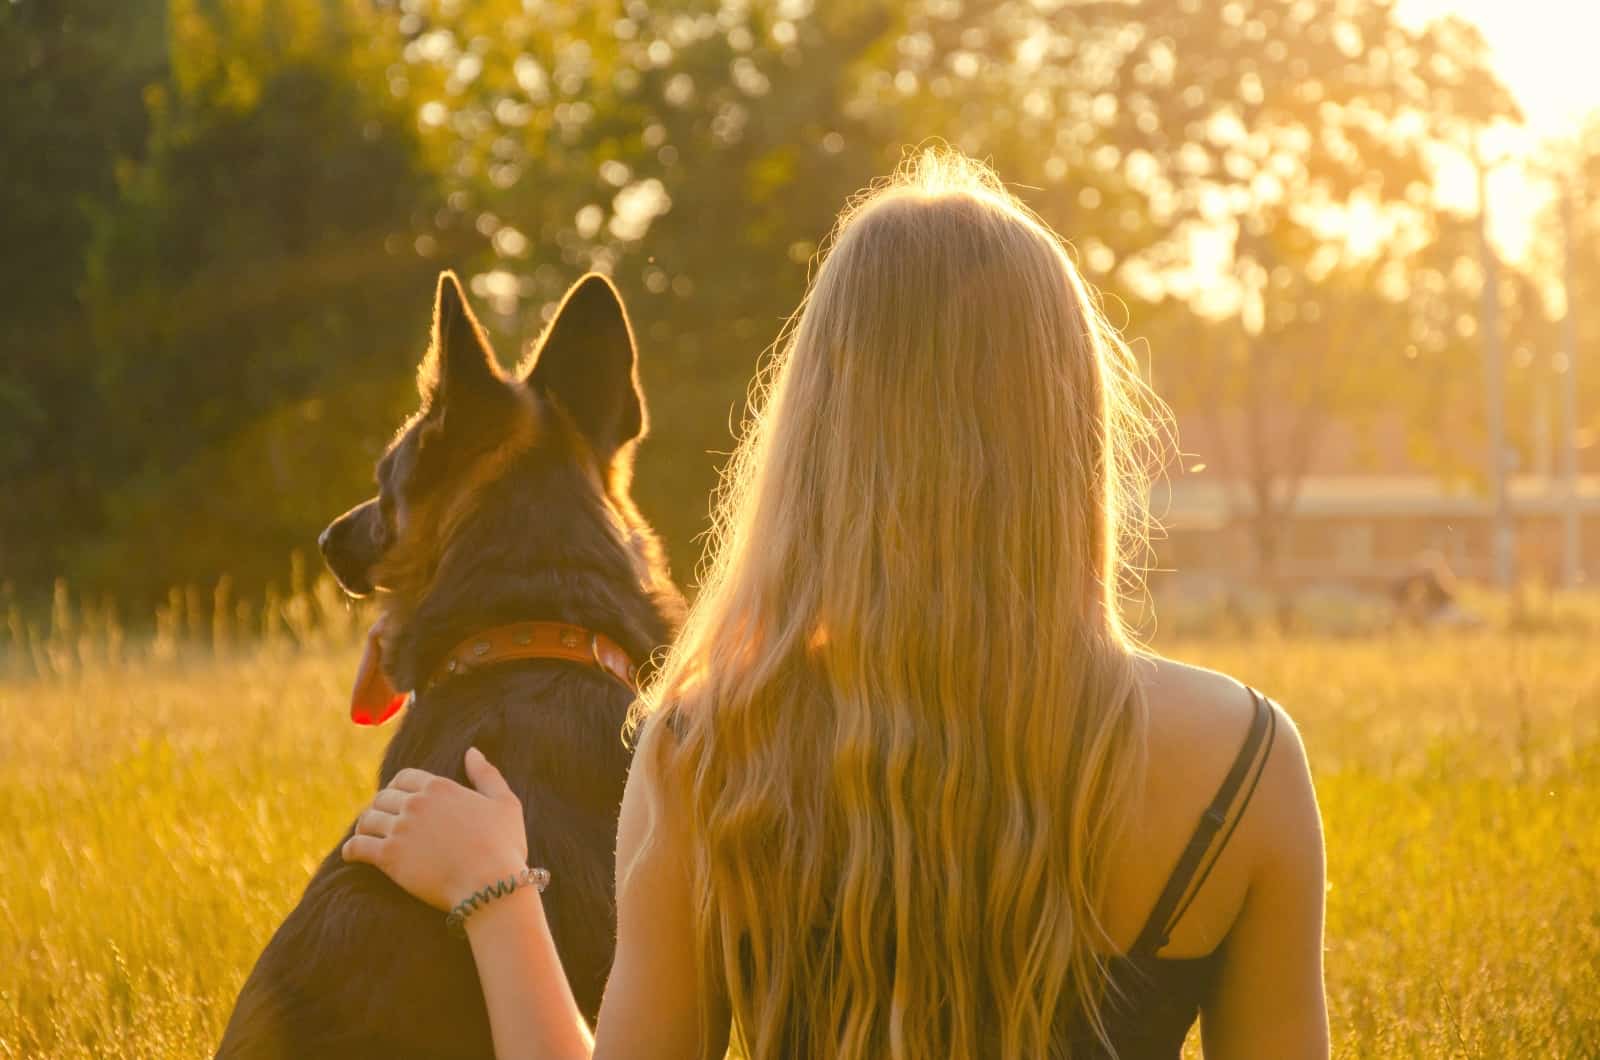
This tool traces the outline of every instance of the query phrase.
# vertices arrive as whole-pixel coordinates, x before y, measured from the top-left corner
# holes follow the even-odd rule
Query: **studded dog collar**
[[[445,658],[421,687],[425,690],[451,678],[506,661],[540,659],[560,660],[593,667],[611,675],[631,691],[637,692],[637,668],[625,651],[609,637],[582,627],[561,622],[531,621],[495,627],[481,632],[459,643]]]
[[[527,659],[553,659],[594,667],[612,676],[631,691],[637,693],[637,668],[624,650],[607,636],[579,626],[556,622],[531,621],[491,628],[459,643],[421,687],[426,690],[447,679],[499,662]],[[369,631],[351,698],[350,717],[357,725],[381,725],[410,702],[414,693],[394,689],[382,666],[384,621],[380,619]]]

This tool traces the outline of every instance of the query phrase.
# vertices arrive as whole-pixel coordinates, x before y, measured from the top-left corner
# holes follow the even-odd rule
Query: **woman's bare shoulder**
[[[1116,941],[1131,941],[1143,925],[1207,808],[1212,804],[1246,742],[1256,707],[1248,686],[1228,674],[1149,654],[1138,661],[1138,675],[1149,711],[1143,788],[1116,872],[1116,891],[1108,905],[1109,923]],[[1252,888],[1266,877],[1280,872],[1279,861],[1306,862],[1321,846],[1313,802],[1297,793],[1310,790],[1296,729],[1279,707],[1273,706],[1273,741],[1247,809],[1237,797],[1226,811],[1227,825],[1219,834],[1215,862],[1191,907],[1175,926],[1167,956],[1199,956],[1212,952],[1228,935]]]
[[[1216,779],[1225,774],[1244,745],[1256,707],[1251,687],[1229,674],[1154,655],[1142,669],[1149,712],[1149,764],[1152,771]],[[1320,850],[1320,827],[1310,780],[1306,750],[1299,730],[1286,708],[1261,691],[1271,712],[1268,752],[1248,814],[1241,820],[1238,839],[1279,854],[1305,844],[1312,837]]]
[[[1262,688],[1269,710],[1264,758],[1260,751],[1213,842],[1216,859],[1189,908],[1174,927],[1166,955],[1183,957],[1222,952],[1221,972],[1205,1004],[1203,1022],[1207,1055],[1327,1055],[1321,963],[1325,864],[1321,823],[1302,735],[1285,710]],[[1142,670],[1150,714],[1147,818],[1169,852],[1192,831],[1197,810],[1215,799],[1219,784],[1245,745],[1257,704],[1246,684],[1227,674],[1158,657]],[[1263,1010],[1260,999],[1269,995],[1275,1004]]]
[[[1255,707],[1246,685],[1227,674],[1160,656],[1142,656],[1138,669],[1148,711],[1147,761],[1154,774],[1192,775],[1196,781],[1222,776],[1243,742]]]
[[[1238,751],[1250,726],[1255,707],[1250,685],[1229,674],[1162,656],[1149,655],[1142,658],[1139,666],[1149,711],[1152,760],[1164,752],[1192,758],[1198,748],[1232,757]],[[1298,730],[1288,712],[1265,690],[1258,690],[1275,714],[1274,746],[1282,742],[1287,757],[1304,754]]]

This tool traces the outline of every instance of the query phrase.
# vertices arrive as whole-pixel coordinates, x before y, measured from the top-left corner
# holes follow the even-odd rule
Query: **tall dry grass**
[[[152,1057],[209,1055],[238,987],[260,947],[368,794],[386,733],[351,727],[344,712],[359,619],[313,584],[269,603],[218,637],[218,593],[172,601],[155,637],[117,639],[111,621],[59,605],[50,626],[9,636],[0,688],[0,1057]],[[1328,830],[1328,989],[1337,1055],[1353,1057],[1600,1057],[1600,652],[1589,610],[1564,600],[1540,617],[1507,611],[1477,632],[1448,635],[1395,632],[1361,637],[1256,633],[1175,640],[1160,645],[1174,655],[1235,673],[1280,699],[1302,725]]]

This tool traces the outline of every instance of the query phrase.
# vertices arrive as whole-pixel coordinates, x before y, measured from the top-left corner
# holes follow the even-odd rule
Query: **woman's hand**
[[[473,789],[414,767],[401,770],[358,817],[355,832],[341,849],[344,860],[373,864],[413,896],[441,910],[448,910],[481,887],[519,872],[526,865],[527,847],[522,805],[501,774],[475,747],[465,753],[465,768]]]

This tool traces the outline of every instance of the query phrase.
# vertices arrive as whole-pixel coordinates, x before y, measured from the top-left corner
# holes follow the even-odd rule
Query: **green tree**
[[[19,426],[0,436],[0,472],[35,498],[27,514],[0,516],[6,572],[70,573],[138,592],[232,570],[248,590],[365,485],[371,458],[406,407],[435,268],[463,269],[504,350],[532,339],[567,283],[590,267],[613,274],[627,295],[640,338],[656,437],[643,451],[637,490],[683,572],[692,562],[714,473],[759,358],[799,299],[820,243],[846,197],[895,163],[903,146],[937,136],[990,160],[1058,230],[1135,334],[1149,337],[1153,370],[1177,397],[1240,408],[1288,406],[1309,446],[1324,416],[1368,413],[1412,380],[1465,357],[1455,309],[1405,295],[1437,281],[1457,298],[1466,250],[1431,204],[1425,149],[1514,115],[1474,36],[1457,22],[1409,32],[1379,0],[1085,3],[979,0],[885,6],[588,0],[565,4],[348,0],[170,0],[145,4],[118,107],[74,119],[98,194],[48,198],[79,225],[37,282],[39,315],[8,322],[7,349],[38,342],[53,304],[78,337],[59,354],[30,353],[0,369],[0,399]],[[1262,554],[1294,488],[1297,449],[1248,451]],[[36,1],[0,7],[0,32],[25,45],[53,39]],[[55,194],[44,167],[25,180],[0,179],[0,195]],[[56,66],[34,64],[28,85],[54,85]],[[8,250],[5,268],[26,283],[26,258]],[[55,126],[7,114],[41,136]],[[85,19],[94,0],[66,0]]]
[[[1273,0],[1234,0],[1217,6],[1175,0],[1139,5],[1136,24],[1111,4],[1071,8],[1083,34],[1105,40],[1101,90],[1090,103],[1128,178],[1167,237],[1118,264],[1127,288],[1180,299],[1196,315],[1219,323],[1204,331],[1213,341],[1191,342],[1193,321],[1176,312],[1162,318],[1178,330],[1150,332],[1157,374],[1191,414],[1232,414],[1243,423],[1224,468],[1245,486],[1241,512],[1251,528],[1258,569],[1270,585],[1277,580],[1287,519],[1321,431],[1332,418],[1359,421],[1395,404],[1407,381],[1409,271],[1421,252],[1455,249],[1459,256],[1432,264],[1448,274],[1470,260],[1456,244],[1437,241],[1443,218],[1434,204],[1428,151],[1470,139],[1494,123],[1520,120],[1513,101],[1493,73],[1482,37],[1462,22],[1447,20],[1414,32],[1396,21],[1391,3],[1351,0],[1312,4]],[[1214,268],[1195,269],[1194,256],[1209,250]],[[1080,64],[1078,43],[1067,61]]]
[[[75,545],[75,571],[95,583],[146,596],[161,587],[155,578],[207,580],[232,571],[247,588],[281,567],[290,546],[308,547],[321,522],[361,495],[372,459],[408,404],[405,385],[424,339],[433,261],[417,249],[435,247],[436,180],[423,158],[410,115],[384,88],[380,73],[400,48],[391,20],[365,3],[275,0],[247,6],[171,0],[172,74],[147,92],[150,130],[141,161],[122,166],[118,199],[99,216],[88,264],[87,302],[94,333],[98,480],[104,505],[104,532]]]
[[[18,580],[25,590],[42,590],[66,562],[62,546],[99,528],[92,353],[84,323],[81,287],[93,213],[115,196],[114,162],[138,154],[147,126],[139,91],[165,68],[163,5],[146,0],[15,0],[0,6],[0,143],[0,278],[6,309],[0,324],[0,534],[0,581]]]

